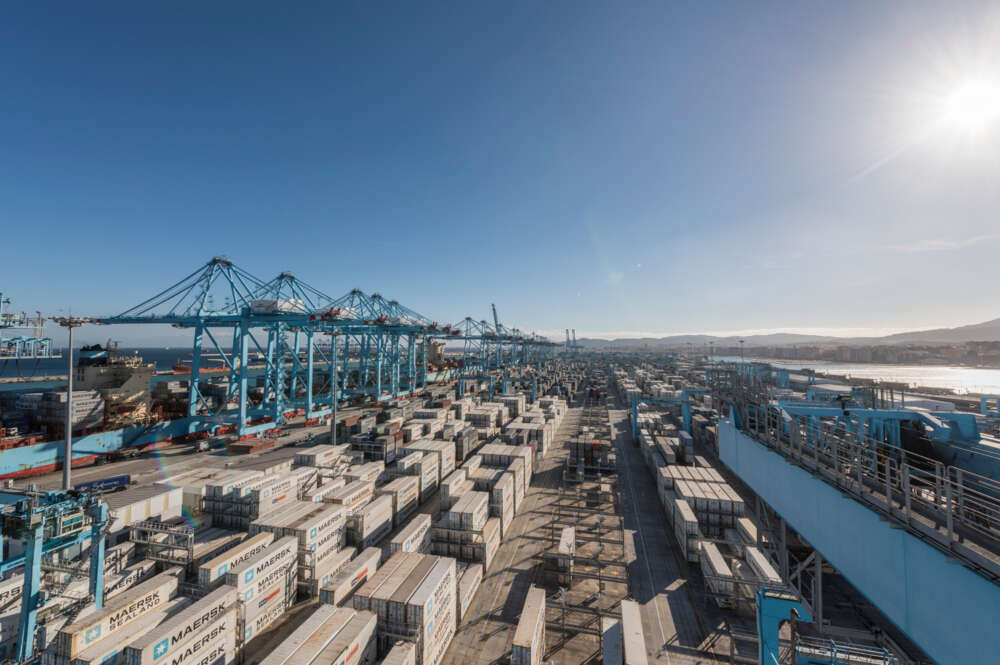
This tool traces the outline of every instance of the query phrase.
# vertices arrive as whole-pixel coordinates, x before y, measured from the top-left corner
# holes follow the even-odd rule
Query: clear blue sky
[[[572,2],[486,3],[18,3],[7,7],[0,25],[0,220],[4,231],[0,286],[22,308],[109,315],[141,301],[219,253],[265,278],[286,270],[336,296],[356,286],[385,294],[440,321],[486,316],[495,301],[505,322],[528,329],[630,334],[767,329],[894,329],[967,323],[1000,316],[995,290],[1000,231],[1000,133],[995,116],[955,126],[945,106],[968,80],[993,85],[1000,71],[1000,10],[995,3],[889,2],[698,2]]]

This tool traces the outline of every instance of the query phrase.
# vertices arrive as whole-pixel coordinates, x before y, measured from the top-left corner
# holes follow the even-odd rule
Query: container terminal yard
[[[561,344],[502,325],[498,315],[443,325],[377,294],[326,295],[287,272],[267,281],[217,257],[155,296],[113,318],[59,320],[64,325],[168,324],[191,331],[193,360],[183,377],[152,394],[149,365],[108,345],[82,351],[69,373],[78,388],[39,394],[29,387],[2,403],[5,431],[0,458],[3,548],[0,588],[0,656],[4,663],[58,665],[441,665],[781,663],[836,664],[997,663],[998,646],[990,631],[1000,613],[1000,457],[995,400],[984,399],[978,411],[927,398],[907,399],[883,387],[838,383],[756,362],[721,362],[700,354],[588,352],[568,329]],[[3,330],[29,329],[32,335],[3,338],[4,355],[24,361],[55,355],[37,320],[4,312]]]

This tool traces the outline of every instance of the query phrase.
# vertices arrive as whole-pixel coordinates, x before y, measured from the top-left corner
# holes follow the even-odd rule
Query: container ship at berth
[[[177,362],[169,372],[158,372],[137,353],[125,354],[110,343],[80,348],[74,371],[73,467],[104,461],[125,448],[145,452],[162,446],[192,441],[233,432],[236,427],[217,415],[233,409],[232,399],[227,404],[229,368],[220,357],[210,357],[198,368],[201,398],[212,411],[187,416],[192,364]],[[66,390],[33,390],[31,381],[25,381],[22,389],[0,392],[0,413],[3,425],[0,429],[0,479],[22,478],[57,471],[62,465],[66,419]],[[247,421],[257,427],[273,422],[273,415],[260,415]],[[263,364],[248,364],[248,375],[255,379],[263,374]],[[282,414],[287,420],[304,417],[303,408],[289,409]],[[428,384],[444,377],[448,373],[435,371],[427,374]],[[263,356],[256,353],[249,358],[254,363],[260,363]],[[263,390],[254,387],[250,392],[256,399]]]

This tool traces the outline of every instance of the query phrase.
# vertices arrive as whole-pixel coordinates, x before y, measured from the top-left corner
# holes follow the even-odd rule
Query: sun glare
[[[945,109],[945,120],[953,129],[966,133],[979,133],[1000,122],[1000,84],[982,79],[968,80],[952,92],[947,99]]]

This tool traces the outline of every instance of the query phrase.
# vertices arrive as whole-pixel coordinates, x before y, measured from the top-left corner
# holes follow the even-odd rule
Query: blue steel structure
[[[108,520],[108,505],[92,495],[75,491],[41,491],[2,489],[0,493],[0,502],[6,504],[0,512],[3,523],[3,537],[25,539],[25,554],[0,562],[0,575],[23,566],[24,572],[16,658],[17,662],[23,663],[34,659],[38,611],[44,607],[40,595],[41,573],[44,558],[85,541],[89,541],[88,596],[63,607],[60,613],[74,614],[92,599],[97,609],[103,608],[105,539],[105,530]],[[66,573],[71,575],[82,571],[67,568]]]
[[[652,406],[673,406],[680,405],[682,412],[682,427],[685,432],[692,435],[692,417],[690,399],[692,395],[709,393],[704,389],[695,389],[683,388],[681,397],[659,398],[648,396],[632,395],[631,404],[631,423],[633,436],[638,436],[639,429],[638,424],[639,403]]]
[[[828,563],[834,567],[911,640],[937,662],[996,663],[996,650],[990,639],[1000,608],[1000,482],[973,469],[996,469],[999,458],[976,439],[974,414],[937,413],[917,410],[860,408],[846,395],[838,405],[816,402],[784,402],[772,399],[768,384],[754,381],[744,368],[712,372],[714,395],[728,408],[728,416],[719,421],[719,458]],[[919,431],[933,446],[915,451],[912,432]]]
[[[333,400],[371,399],[378,402],[424,391],[427,380],[426,344],[433,339],[463,340],[463,362],[458,374],[460,391],[469,379],[494,379],[504,366],[529,362],[529,348],[537,353],[552,345],[545,339],[526,337],[508,329],[467,318],[455,326],[442,326],[393,300],[355,289],[336,299],[284,272],[269,281],[261,280],[222,257],[215,257],[207,264],[146,301],[114,317],[98,320],[104,324],[166,324],[194,330],[188,418],[209,413],[221,424],[233,423],[241,437],[279,425],[289,413],[302,412],[308,420],[329,416]],[[221,356],[229,379],[227,396],[212,410],[200,390],[201,362],[205,348]],[[247,371],[251,353],[264,360],[265,370],[259,386],[264,394],[255,402],[250,401]],[[319,344],[322,339],[330,339],[328,348]]]
[[[459,393],[465,395],[469,382],[487,382],[487,391],[491,396],[495,393],[497,380],[510,382],[506,370],[515,368],[522,377],[527,368],[538,370],[542,362],[552,358],[557,345],[544,338],[532,334],[526,335],[516,328],[508,328],[500,323],[495,305],[492,305],[493,327],[485,320],[476,321],[469,317],[449,327],[450,335],[463,340],[463,351],[461,365],[458,375]]]
[[[846,644],[834,641],[798,637],[796,627],[798,623],[813,623],[813,618],[794,593],[783,590],[761,587],[756,592],[755,596],[758,643],[758,665],[778,665],[783,662],[780,635],[781,627],[787,623],[791,625],[792,638],[790,647],[794,650],[796,665],[856,665],[860,663],[867,665],[896,665],[898,661],[885,649]]]
[[[53,350],[52,339],[42,335],[42,328],[44,319],[39,312],[34,319],[24,312],[17,313],[9,311],[11,300],[0,292],[0,360],[7,361],[11,359],[17,360],[59,358],[60,354]],[[12,330],[31,330],[33,334],[8,337],[4,336],[4,332]]]

